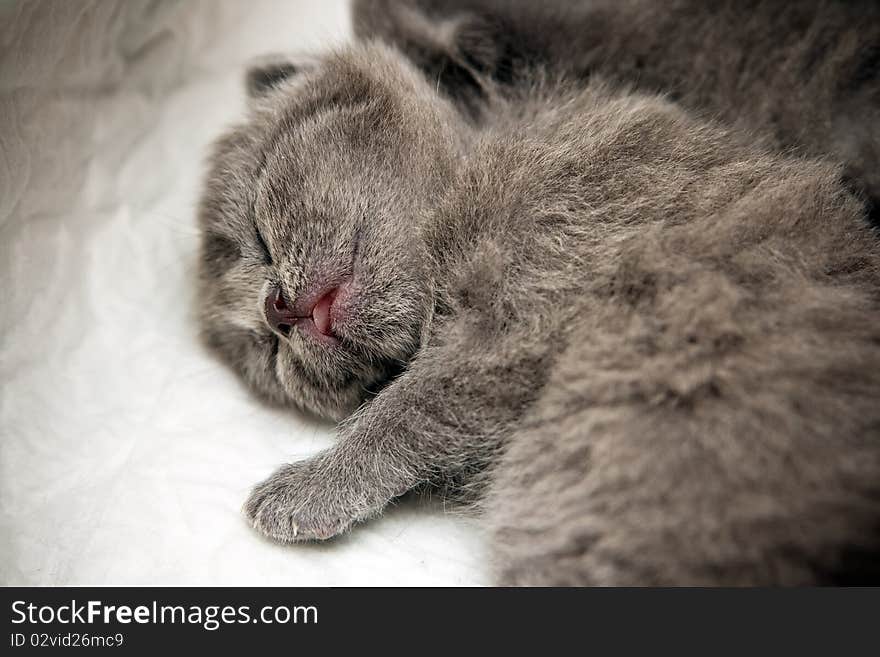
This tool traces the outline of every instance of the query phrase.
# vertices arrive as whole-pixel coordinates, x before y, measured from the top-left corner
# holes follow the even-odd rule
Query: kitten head
[[[460,152],[460,117],[400,55],[380,45],[364,45],[306,62],[266,61],[248,74],[249,120],[231,130],[216,143],[199,212],[201,232],[199,312],[204,338],[258,393],[272,401],[293,404],[326,417],[340,420],[398,371],[417,350],[433,306],[432,284],[421,236],[424,219],[453,171]]]

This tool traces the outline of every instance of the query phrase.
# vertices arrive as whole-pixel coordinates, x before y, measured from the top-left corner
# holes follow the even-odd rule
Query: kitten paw
[[[364,515],[355,511],[359,506],[346,498],[345,491],[334,489],[331,478],[324,476],[312,461],[304,461],[283,466],[265,481],[255,487],[244,506],[244,511],[256,530],[274,540],[287,543],[329,539],[345,531]]]

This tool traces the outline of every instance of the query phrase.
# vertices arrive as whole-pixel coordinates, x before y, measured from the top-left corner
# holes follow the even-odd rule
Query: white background
[[[348,6],[342,1],[174,2],[60,0],[2,4],[0,8],[0,584],[466,585],[487,583],[485,545],[475,521],[446,513],[438,503],[405,502],[341,539],[324,544],[281,547],[259,538],[239,512],[249,489],[283,461],[302,457],[332,443],[332,429],[260,405],[198,343],[193,313],[196,236],[194,214],[207,143],[243,112],[242,74],[248,58],[271,51],[324,49],[349,38]]]

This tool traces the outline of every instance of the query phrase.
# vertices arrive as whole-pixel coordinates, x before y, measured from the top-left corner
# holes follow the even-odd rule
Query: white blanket
[[[349,37],[347,2],[271,0],[249,1],[34,0],[0,5],[0,422],[0,584],[349,585],[467,585],[488,583],[485,543],[476,522],[447,513],[439,505],[407,501],[338,540],[318,545],[278,546],[258,537],[239,511],[249,489],[285,460],[300,458],[332,443],[332,429],[261,405],[198,342],[193,314],[196,235],[194,214],[207,146],[223,127],[243,114],[243,66],[250,57],[273,51],[325,48]]]

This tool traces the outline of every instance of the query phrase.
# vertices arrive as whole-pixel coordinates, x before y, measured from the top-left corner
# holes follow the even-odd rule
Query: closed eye
[[[272,257],[266,242],[263,237],[255,222],[254,227],[258,244],[261,250],[266,264],[271,265],[273,261],[272,262]]]

